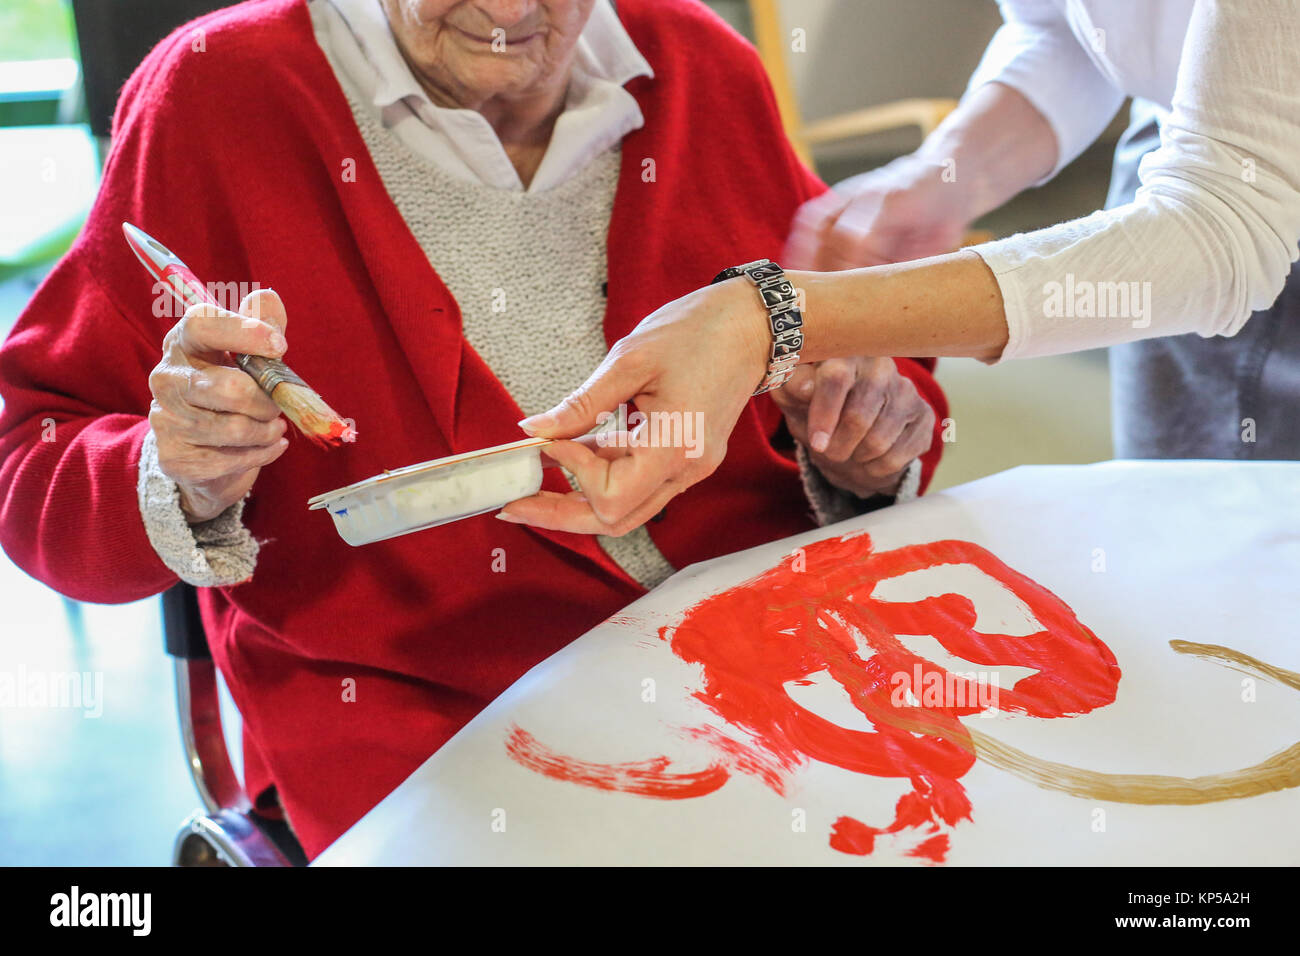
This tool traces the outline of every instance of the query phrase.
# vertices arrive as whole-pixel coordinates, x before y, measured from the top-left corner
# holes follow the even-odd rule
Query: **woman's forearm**
[[[789,272],[790,281],[804,294],[804,363],[849,355],[938,357],[965,356],[991,361],[1000,356],[1009,339],[1002,297],[995,277],[976,252],[966,250],[918,261],[833,273]]]
[[[972,252],[962,252],[910,262],[836,273],[788,271],[791,281],[805,293],[805,362],[854,355],[891,356],[970,356],[992,361],[1000,356],[1009,339],[1004,306],[997,280],[981,258]],[[988,83],[971,92],[929,137],[914,158],[944,168],[943,186],[936,186],[961,222],[970,222],[1046,176],[1055,166],[1059,147],[1049,122],[1021,93],[1001,83]]]
[[[1057,164],[1059,146],[1049,121],[1020,92],[1002,83],[992,82],[971,91],[920,146],[915,158],[944,169],[942,182],[950,189],[951,201],[968,223],[996,208],[1050,174]]]
[[[600,416],[632,398],[648,422],[655,414],[693,414],[704,424],[703,454],[692,459],[670,448],[633,447],[628,455],[605,457],[581,442],[556,442],[546,453],[578,478],[582,495],[539,495],[507,505],[503,517],[540,527],[585,533],[623,534],[657,514],[678,491],[708,476],[725,455],[728,437],[766,373],[773,344],[770,317],[751,280],[742,276],[691,292],[656,311],[611,349],[602,366],[579,388],[553,409],[519,422],[529,435],[557,439],[581,437],[604,419]],[[844,356],[973,356],[990,360],[1000,355],[1008,339],[998,283],[974,252],[964,251],[927,260],[834,273],[787,272],[804,299],[806,325],[801,361],[808,363]]]

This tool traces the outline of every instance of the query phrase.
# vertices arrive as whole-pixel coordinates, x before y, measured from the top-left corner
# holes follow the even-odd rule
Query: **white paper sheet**
[[[1113,655],[1121,673],[1109,701],[1076,716],[1041,717],[992,709],[960,718],[962,725],[1043,760],[1101,773],[1201,777],[1249,767],[1300,742],[1300,691],[1171,650],[1170,640],[1225,646],[1280,668],[1300,672],[1300,463],[1109,463],[1092,467],[1025,467],[828,528],[689,568],[529,672],[321,856],[321,865],[390,864],[1299,864],[1300,788],[1196,805],[1142,805],[1048,790],[982,758],[940,783],[969,799],[969,816],[950,824],[931,811],[927,823],[876,836],[865,855],[831,846],[843,817],[883,830],[894,821],[901,797],[934,796],[933,780],[861,773],[806,757],[773,784],[746,769],[710,732],[766,755],[761,733],[723,718],[703,679],[721,665],[684,661],[674,649],[674,630],[691,608],[830,538],[868,535],[874,555],[943,539],[970,543],[1052,592]],[[943,624],[917,600],[953,591],[971,599],[977,632],[1024,636],[1044,629],[1027,588],[1005,587],[970,565],[944,564],[878,582],[869,596]],[[671,800],[592,787],[530,769],[506,750],[521,732],[556,754],[586,764],[632,764],[666,758],[666,773],[722,774],[726,781],[706,795]],[[905,649],[938,668],[977,673],[984,688],[1015,694],[1018,682],[1055,667],[1051,640],[1032,642],[1048,656],[1034,667],[1020,650],[982,664],[957,657],[932,632],[898,637]],[[854,704],[844,682],[822,668],[783,685],[804,722],[811,713],[849,730],[880,731]],[[810,646],[824,634],[766,635],[772,654]],[[854,668],[865,667],[874,649],[858,635]],[[1106,669],[1094,661],[1085,668],[1094,677]]]

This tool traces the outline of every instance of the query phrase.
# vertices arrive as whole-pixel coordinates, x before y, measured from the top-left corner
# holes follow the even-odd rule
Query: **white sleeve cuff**
[[[156,439],[151,429],[143,440],[138,472],[138,503],[148,539],[162,562],[183,581],[198,587],[218,587],[241,583],[252,576],[258,552],[258,544],[242,523],[243,499],[209,521],[189,525],[180,505],[180,494],[175,482],[162,472],[158,461]]]
[[[805,446],[796,442],[796,457],[804,490],[819,526],[829,525],[897,503],[902,503],[918,498],[922,471],[921,459],[914,459],[905,471],[898,490],[893,496],[879,495],[864,500],[830,483],[812,462]]]

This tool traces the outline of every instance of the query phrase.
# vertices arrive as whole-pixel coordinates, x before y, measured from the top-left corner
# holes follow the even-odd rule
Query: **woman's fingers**
[[[864,469],[867,474],[877,477],[895,474],[908,466],[912,460],[928,452],[933,442],[935,417],[933,410],[918,395],[917,404],[903,428],[883,452],[864,461]]]
[[[639,361],[623,353],[616,344],[601,364],[583,384],[550,410],[521,420],[518,425],[530,436],[552,438],[577,438],[602,423],[602,417],[635,396],[644,388],[648,381]]]
[[[258,421],[269,422],[279,417],[281,411],[252,377],[240,369],[224,366],[208,366],[207,368],[187,370],[182,375],[183,386],[179,396],[188,405],[215,412],[239,414]]]
[[[769,319],[751,283],[739,278],[702,288],[662,307],[616,345],[590,379],[553,410],[520,422],[528,433],[558,440],[546,449],[547,456],[575,475],[586,501],[571,499],[579,508],[552,503],[514,508],[507,512],[526,522],[529,507],[548,508],[546,518],[556,530],[591,532],[598,521],[599,533],[622,534],[656,514],[670,498],[712,473],[723,460],[729,436],[765,369],[771,344]],[[563,441],[583,435],[622,403],[635,401],[641,422],[629,435],[626,449],[590,448],[583,442]]]
[[[648,433],[653,417],[632,431],[583,436],[580,440],[557,441],[546,447],[546,457],[572,474],[582,491],[563,495],[546,492],[506,505],[501,518],[553,530],[622,536],[660,512],[670,499],[714,470],[726,449],[708,455],[697,445],[698,456],[692,458],[690,447],[656,444]]]
[[[151,409],[150,421],[155,433],[166,431],[177,439],[196,446],[219,447],[251,447],[268,445],[285,434],[288,425],[282,417],[274,417],[268,420],[259,420],[243,414],[215,411],[193,406],[183,407],[179,412],[155,402],[156,409]]]
[[[630,435],[627,431],[613,430],[605,432],[585,435],[566,441],[584,446],[601,458],[610,459],[626,455],[630,446]],[[543,468],[561,467],[561,463],[547,453],[552,445],[543,446],[541,453]]]
[[[851,359],[831,359],[818,364],[813,392],[808,408],[806,426],[811,450],[821,453],[827,452],[836,433],[840,431],[841,418],[847,399],[857,383],[858,371],[856,361]],[[853,446],[848,446],[850,453]]]
[[[888,194],[887,178],[869,173],[848,181],[807,203],[796,214],[786,246],[783,263],[787,268],[836,271],[880,264],[890,260],[878,247],[882,204]]]
[[[681,448],[657,447],[604,448],[597,451],[579,442],[561,441],[548,446],[548,455],[575,476],[587,503],[587,507],[603,529],[620,528],[647,508],[647,502],[661,495],[665,485],[676,486],[685,459]],[[624,534],[630,527],[620,531],[603,530],[599,533]]]
[[[795,414],[806,417],[807,407],[816,387],[816,374],[820,363],[810,363],[798,366],[788,381],[782,386],[772,390],[768,393],[776,405],[788,415]]]
[[[782,257],[782,264],[789,269],[819,269],[824,237],[833,226],[838,215],[848,202],[847,198],[829,189],[821,195],[803,204],[796,213]]]
[[[793,395],[773,396],[785,416],[787,427],[795,440],[809,449],[814,463],[829,481],[862,497],[893,493],[902,472],[918,457],[928,451],[933,437],[934,413],[909,378],[903,375],[891,358],[865,358],[828,362],[803,367]]]
[[[287,343],[279,327],[256,317],[228,311],[211,304],[202,303],[190,307],[168,336],[187,356],[207,360],[209,356],[225,353],[239,353],[278,358],[286,351]]]
[[[257,289],[245,296],[238,309],[240,315],[257,319],[274,327],[283,335],[286,331],[288,319],[286,310],[278,294],[273,289]]]
[[[198,368],[188,365],[178,365],[165,360],[151,372],[149,384],[156,401],[185,418],[189,408],[206,409],[214,412],[237,413],[259,421],[272,421],[280,415],[279,409],[248,374],[237,368],[215,365]]]
[[[497,516],[504,520],[545,529],[590,534],[621,536],[635,529],[660,512],[681,489],[672,483],[666,483],[622,519],[612,524],[603,521],[595,515],[585,494],[578,492],[563,494],[546,491],[507,504]]]
[[[896,475],[904,470],[916,459],[928,451],[932,440],[932,425],[921,416],[909,422],[894,442],[884,454],[861,465],[865,473],[872,478],[884,478]]]
[[[843,462],[860,455],[862,446],[876,429],[882,416],[889,409],[891,389],[900,376],[892,359],[858,359],[857,379],[843,406],[833,435],[824,452],[828,459],[838,462]]]
[[[892,396],[886,396],[882,407],[855,447],[852,456],[859,462],[873,461],[889,453],[894,447],[915,414],[914,410],[900,403]]]
[[[180,440],[169,434],[156,434],[159,464],[164,473],[179,484],[199,486],[241,475],[269,464],[278,459],[288,446],[287,438],[279,438],[264,446],[224,448],[220,447],[196,446]]]
[[[929,450],[933,436],[934,412],[909,379],[899,374],[892,384],[887,403],[870,430],[860,443],[854,457],[868,476],[877,477],[892,475],[906,467],[915,458]]]
[[[837,271],[877,265],[887,261],[875,247],[875,242],[882,197],[879,193],[868,191],[854,195],[841,211],[823,237],[820,259],[823,268],[829,271]]]
[[[165,339],[162,360],[150,375],[149,385],[154,398],[148,418],[157,443],[159,466],[178,485],[183,508],[191,520],[208,520],[248,493],[260,468],[276,460],[288,446],[287,427],[278,408],[248,374],[230,364],[230,352],[277,358],[288,348],[283,332],[288,320],[280,298],[272,290],[260,290],[245,297],[237,314],[207,303],[191,306]]]
[[[506,504],[497,515],[500,519],[516,523],[521,523],[548,530],[562,530],[570,532],[591,534],[600,532],[593,530],[600,524],[587,503],[587,499],[580,492],[562,493],[543,490],[534,495]]]

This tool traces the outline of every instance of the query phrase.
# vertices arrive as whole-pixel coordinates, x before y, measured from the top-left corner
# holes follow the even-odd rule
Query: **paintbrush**
[[[355,441],[355,426],[340,416],[312,389],[282,361],[261,356],[234,354],[234,360],[240,368],[250,375],[301,432],[315,443],[328,447],[336,446],[343,441]],[[137,227],[125,222],[122,226],[127,243],[148,272],[158,281],[186,308],[200,302],[222,307],[207,288],[175,254]]]

